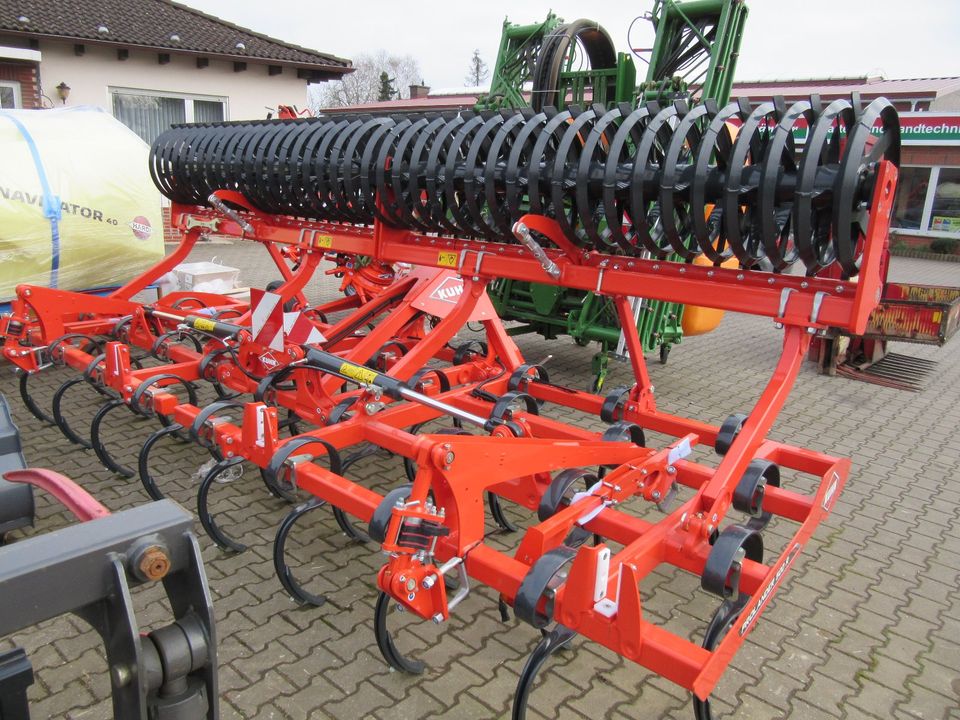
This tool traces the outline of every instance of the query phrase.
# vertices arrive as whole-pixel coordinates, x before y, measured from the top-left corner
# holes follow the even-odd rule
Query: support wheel
[[[738,413],[729,415],[721,426],[715,441],[715,451],[720,455],[725,455],[735,441],[748,417],[748,415]]]
[[[748,559],[757,562],[763,562],[763,544],[762,537],[756,530],[740,525],[730,525],[717,537],[707,559],[701,579],[701,588],[720,597],[726,601],[736,602],[740,596],[739,589],[742,561]]]
[[[553,600],[556,589],[566,581],[569,566],[577,552],[572,548],[562,545],[541,556],[530,569],[521,583],[514,601],[514,612],[517,618],[538,629],[544,628],[553,621]]]
[[[734,508],[751,516],[745,526],[758,532],[764,529],[772,518],[772,513],[763,510],[763,503],[766,486],[780,487],[781,479],[779,467],[775,463],[761,459],[754,459],[748,466],[734,491],[732,502]]]

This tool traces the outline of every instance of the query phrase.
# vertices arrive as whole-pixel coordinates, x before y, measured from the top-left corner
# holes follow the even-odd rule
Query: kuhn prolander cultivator
[[[163,419],[163,433],[182,433],[210,448],[218,462],[202,485],[244,458],[260,467],[274,493],[311,495],[280,526],[274,556],[283,584],[299,601],[320,603],[295,580],[283,557],[285,537],[299,517],[327,502],[348,530],[360,534],[354,516],[386,553],[374,623],[378,646],[392,667],[416,673],[423,665],[402,653],[388,628],[387,609],[395,604],[415,615],[442,624],[479,582],[492,588],[517,617],[545,633],[520,676],[513,717],[524,717],[534,677],[552,652],[580,634],[692,691],[697,718],[711,717],[708,696],[842,490],[850,461],[768,439],[816,330],[830,326],[861,333],[877,300],[899,156],[899,120],[888,102],[835,101],[825,107],[815,98],[787,107],[782,101],[629,106],[384,117],[356,116],[262,123],[179,126],[161,136],[152,149],[152,171],[157,185],[173,202],[172,221],[189,234],[205,227],[261,243],[274,255],[301,263],[275,291],[323,335],[306,342],[279,331],[266,342],[257,307],[225,306],[221,298],[198,298],[207,307],[141,306],[109,298],[81,308],[71,294],[20,287],[12,316],[4,321],[5,352],[28,371],[37,354],[76,368],[122,406]],[[737,408],[719,426],[658,411],[628,300],[635,295],[769,317],[783,334],[782,352],[766,387],[753,409]],[[484,289],[496,277],[559,285],[611,297],[623,327],[635,384],[601,396],[552,384],[543,366],[525,360],[492,311]],[[307,275],[327,252],[416,267],[329,322],[299,296]],[[663,569],[690,574],[720,603],[700,639],[672,631],[645,612],[644,582]],[[348,477],[352,449],[366,444],[403,457],[408,480],[383,496]],[[500,501],[507,500],[535,515],[510,554],[495,548],[485,533],[485,507],[509,530]],[[213,381],[228,398],[202,408],[170,389]],[[551,405],[597,416],[609,426],[601,433],[551,418]],[[451,347],[457,332],[469,321],[483,322],[486,341]],[[135,369],[132,348],[159,349],[161,368]],[[691,459],[696,446],[710,446],[721,456],[716,466]],[[765,531],[775,518],[782,547],[765,554]],[[795,146],[793,128],[808,125],[804,148]],[[646,445],[650,431],[672,438],[660,447]],[[420,433],[422,424],[440,419],[451,427]],[[231,545],[208,516],[206,528]],[[735,256],[740,268],[720,267]]]

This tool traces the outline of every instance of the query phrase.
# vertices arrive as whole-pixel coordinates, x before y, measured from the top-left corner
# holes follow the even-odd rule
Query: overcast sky
[[[652,7],[652,0],[592,2],[565,0],[462,0],[398,2],[394,0],[327,1],[289,0],[179,0],[188,5],[282,40],[349,58],[360,53],[383,49],[396,54],[412,54],[419,62],[425,83],[435,88],[462,87],[474,47],[492,68],[504,17],[521,24],[543,20],[549,8],[568,21],[587,16],[606,28],[618,50],[628,51],[627,30],[633,18]],[[960,0],[751,0],[736,78],[743,80],[881,74],[891,78],[960,75],[960,54],[957,50],[960,33]],[[642,45],[650,24],[640,20],[634,32],[633,46]],[[645,66],[639,62],[638,76],[645,74]]]

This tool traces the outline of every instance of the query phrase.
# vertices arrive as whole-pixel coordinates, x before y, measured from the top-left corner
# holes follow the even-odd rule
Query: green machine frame
[[[645,80],[638,85],[633,57],[627,53],[608,53],[614,60],[602,66],[579,69],[586,53],[571,41],[546,91],[539,61],[561,34],[572,35],[582,31],[606,34],[593,23],[578,21],[568,24],[551,12],[541,24],[517,25],[505,21],[489,93],[479,98],[476,107],[480,110],[550,105],[561,109],[568,106],[600,103],[609,107],[624,101],[636,106],[641,102],[703,101],[710,98],[723,105],[729,98],[748,9],[743,0],[655,0],[652,10],[643,16],[656,29],[653,47],[633,50],[648,66]],[[536,332],[548,338],[568,334],[580,345],[599,342],[602,350],[594,356],[595,389],[602,387],[610,354],[623,355],[623,337],[617,316],[607,297],[535,283],[501,280],[491,287],[491,297],[502,318],[523,323],[511,329],[512,334]],[[644,352],[659,351],[661,362],[665,362],[672,346],[682,340],[683,305],[635,298],[634,311]]]

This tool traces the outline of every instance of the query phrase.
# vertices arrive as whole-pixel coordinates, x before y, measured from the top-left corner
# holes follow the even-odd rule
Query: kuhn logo
[[[275,358],[276,357],[272,354],[268,352],[260,356],[260,361],[266,368],[271,369],[276,367],[279,365],[279,361]]]
[[[153,231],[152,227],[148,219],[143,216],[137,216],[130,222],[128,224],[136,238],[140,240],[145,240],[149,238]]]
[[[448,277],[431,293],[429,297],[436,300],[452,304],[456,304],[457,300],[463,293],[463,283],[461,279],[453,277]]]

